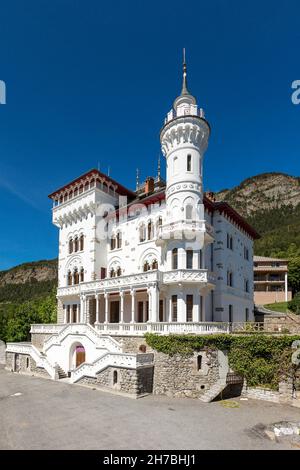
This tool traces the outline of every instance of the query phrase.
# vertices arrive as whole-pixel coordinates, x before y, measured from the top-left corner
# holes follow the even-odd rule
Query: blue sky
[[[1,213],[0,252],[0,270],[22,262],[57,257],[58,230],[51,224],[51,204],[47,197],[50,192],[100,163],[101,170],[105,172],[110,165],[111,176],[131,188],[135,186],[135,169],[139,166],[142,179],[156,171],[157,157],[160,151],[159,133],[164,117],[181,88],[182,47],[187,50],[189,88],[205,111],[212,128],[211,136],[204,167],[204,188],[215,191],[238,184],[245,178],[262,172],[279,171],[299,176],[300,107],[291,103],[291,82],[299,78],[300,1],[224,1],[125,1],[103,2],[96,0],[12,0],[1,3],[0,45],[0,79],[7,83],[7,105],[0,105],[0,209]]]

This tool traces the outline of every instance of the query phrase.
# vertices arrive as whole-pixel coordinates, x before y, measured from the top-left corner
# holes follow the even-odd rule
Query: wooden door
[[[76,367],[77,367],[83,363],[84,361],[85,363],[85,349],[83,347],[79,346],[77,347],[76,348]]]

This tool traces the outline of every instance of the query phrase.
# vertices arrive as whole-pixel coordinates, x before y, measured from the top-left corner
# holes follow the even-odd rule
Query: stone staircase
[[[58,377],[59,381],[60,379],[64,379],[68,377],[65,371],[58,365],[56,367]]]
[[[208,390],[202,395],[198,398],[203,402],[204,402],[208,403],[212,401],[225,389],[227,385],[226,381],[227,380],[222,377]]]

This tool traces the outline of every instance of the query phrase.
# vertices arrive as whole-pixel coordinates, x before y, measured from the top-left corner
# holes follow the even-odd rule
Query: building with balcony
[[[129,189],[97,169],[92,169],[50,194],[53,205],[52,214],[53,222],[59,231],[59,268],[57,298],[58,302],[57,325],[32,326],[33,345],[8,345],[9,353],[28,354],[37,370],[45,369],[51,377],[69,375],[74,383],[107,368],[112,368],[110,381],[114,384],[114,371],[123,367],[138,372],[150,359],[133,356],[128,350],[124,353],[124,337],[141,336],[148,331],[161,334],[178,333],[208,333],[228,330],[228,323],[253,320],[253,242],[258,236],[255,230],[232,208],[225,202],[216,202],[212,194],[203,194],[203,160],[210,133],[210,126],[202,110],[187,89],[186,66],[184,62],[182,92],[175,100],[160,132],[161,149],[166,161],[166,182],[161,176],[160,160],[156,177],[147,178],[142,185],[137,178],[136,190]]]
[[[254,256],[253,260],[254,264],[254,301],[256,305],[261,305],[279,302],[286,302],[292,299],[292,293],[288,287],[288,260],[261,256]]]

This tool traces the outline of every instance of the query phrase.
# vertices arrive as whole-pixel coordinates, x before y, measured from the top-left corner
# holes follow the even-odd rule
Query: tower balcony
[[[199,241],[203,241],[205,245],[214,242],[214,229],[207,221],[203,220],[198,221],[192,220],[188,220],[184,219],[177,221],[168,223],[161,226],[159,228],[156,240],[156,245],[161,246],[169,240],[178,240]]]

